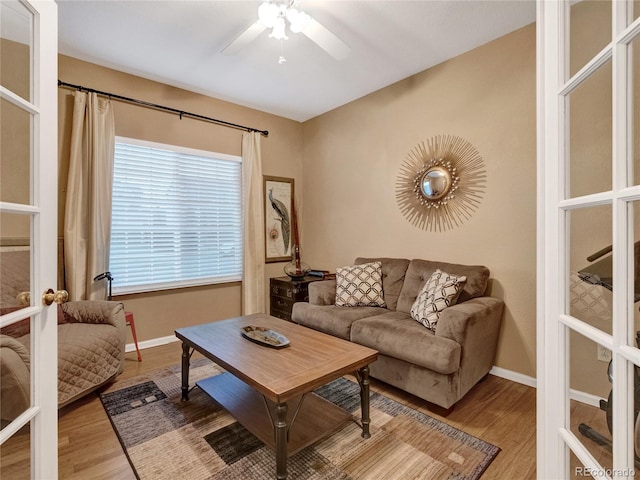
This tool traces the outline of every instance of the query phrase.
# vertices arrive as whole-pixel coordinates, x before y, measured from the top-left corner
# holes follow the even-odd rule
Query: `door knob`
[[[55,293],[53,289],[47,289],[43,294],[43,304],[50,305],[54,302],[58,304],[65,303],[68,299],[69,296],[67,290],[61,290],[55,291]]]
[[[30,305],[30,292],[28,291],[24,291],[19,293],[16,297],[18,304],[22,306],[26,306]]]

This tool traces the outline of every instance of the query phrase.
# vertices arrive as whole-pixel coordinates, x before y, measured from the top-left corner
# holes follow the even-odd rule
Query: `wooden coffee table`
[[[176,330],[175,334],[182,342],[182,401],[188,401],[190,356],[196,350],[229,372],[195,383],[235,417],[238,422],[276,452],[276,479],[287,479],[287,457],[334,432],[352,416],[329,401],[309,392],[348,373],[355,373],[360,387],[362,437],[369,438],[369,364],[377,359],[378,351],[264,314],[255,314]],[[276,349],[254,343],[241,336],[241,327],[251,326],[265,327],[288,337],[290,345],[284,348]],[[289,403],[295,408],[289,409]]]

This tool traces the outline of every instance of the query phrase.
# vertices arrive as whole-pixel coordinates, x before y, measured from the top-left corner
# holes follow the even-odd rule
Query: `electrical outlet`
[[[597,345],[597,359],[600,361],[607,362],[611,361],[612,358],[611,351],[605,347],[601,345]]]

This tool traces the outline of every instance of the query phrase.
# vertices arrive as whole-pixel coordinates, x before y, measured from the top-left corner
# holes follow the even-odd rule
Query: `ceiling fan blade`
[[[257,38],[266,28],[260,21],[257,21],[249,27],[243,32],[220,52],[226,55],[233,55]]]
[[[307,25],[301,32],[317,44],[331,56],[338,60],[344,60],[350,53],[351,48],[326,28],[314,19],[312,17]]]

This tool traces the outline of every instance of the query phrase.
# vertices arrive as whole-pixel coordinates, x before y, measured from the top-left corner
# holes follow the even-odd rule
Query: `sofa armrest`
[[[15,419],[29,407],[30,403],[30,354],[26,347],[20,342],[14,338],[6,335],[0,335],[0,374],[2,378],[0,385],[0,417],[4,420],[11,421]]]
[[[494,364],[504,307],[504,302],[500,299],[489,297],[478,297],[443,310],[436,327],[436,335],[451,339],[461,344],[460,373],[462,395],[491,370]]]
[[[30,369],[30,355],[28,350],[25,345],[16,339],[10,336],[2,334],[4,335],[0,335],[0,348],[5,349],[5,348],[14,351],[16,355],[26,367],[28,369]]]
[[[310,304],[319,305],[335,305],[336,287],[336,279],[331,279],[329,280],[325,280],[312,282],[308,284],[309,302]]]
[[[462,303],[454,305],[443,310],[436,326],[435,335],[445,337],[451,339],[464,346],[469,335],[477,334],[482,336],[495,333],[499,330],[504,306],[504,302],[499,299],[491,297],[478,297]]]

